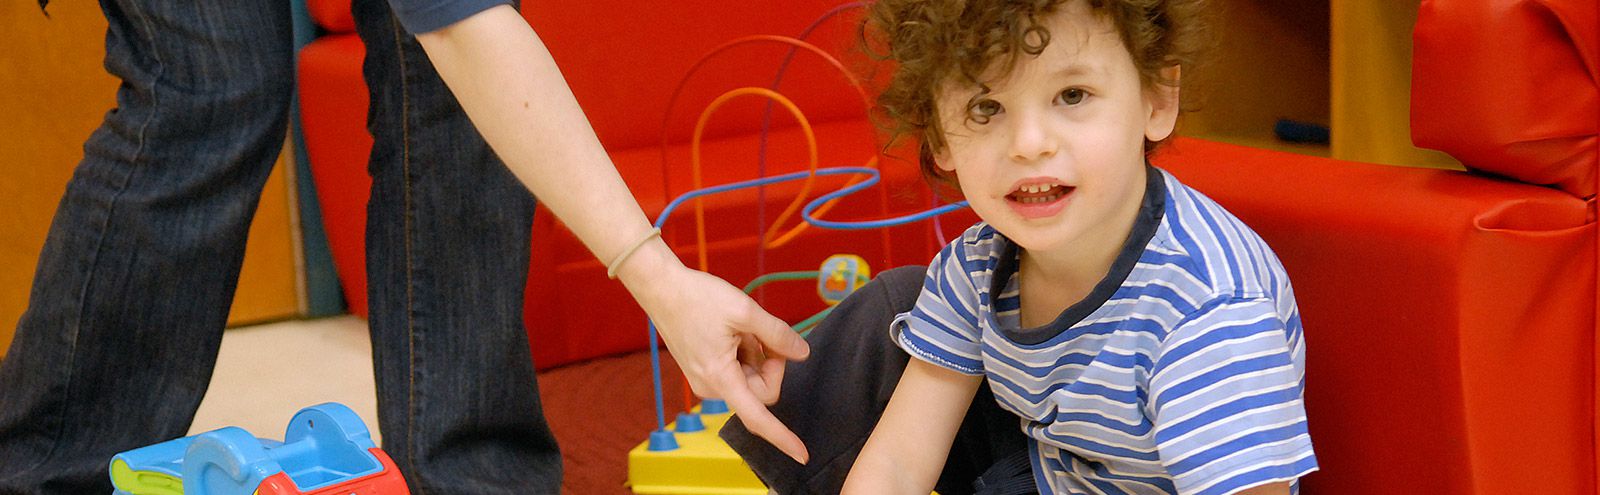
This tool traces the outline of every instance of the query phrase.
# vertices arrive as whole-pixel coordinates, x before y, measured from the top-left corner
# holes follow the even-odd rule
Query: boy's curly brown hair
[[[998,78],[1010,72],[1022,55],[1039,55],[1049,43],[1052,35],[1039,22],[1069,0],[877,0],[871,4],[861,27],[863,46],[874,57],[895,62],[891,78],[877,99],[892,143],[908,134],[920,138],[919,162],[924,176],[936,186],[954,186],[954,178],[934,164],[933,153],[946,145],[935,104],[939,87],[950,82],[979,86],[979,98],[990,91],[981,76],[993,66],[1000,69]],[[1176,65],[1190,72],[1210,40],[1203,12],[1204,0],[1086,0],[1096,14],[1108,16],[1132,56],[1146,90],[1158,85],[1177,86],[1179,82],[1162,79],[1161,70]],[[1145,148],[1147,156],[1159,144],[1146,140]]]

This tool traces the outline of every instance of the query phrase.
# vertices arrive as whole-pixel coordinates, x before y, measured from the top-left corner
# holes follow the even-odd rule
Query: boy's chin
[[[1054,251],[1070,244],[1071,235],[1066,232],[1065,226],[1056,223],[1046,226],[1026,224],[1031,223],[1013,219],[1002,226],[995,226],[996,230],[1003,235],[1013,244],[1021,249],[1034,252],[1041,252]]]

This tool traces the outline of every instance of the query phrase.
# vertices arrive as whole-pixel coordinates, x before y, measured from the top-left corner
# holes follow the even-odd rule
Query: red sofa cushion
[[[1595,226],[1585,202],[1562,191],[1457,172],[1369,165],[1183,139],[1155,160],[1188,184],[1215,199],[1260,233],[1281,259],[1293,282],[1305,327],[1309,424],[1322,471],[1305,479],[1303,493],[1594,493],[1595,458],[1594,447]]]
[[[363,125],[368,103],[359,67],[364,50],[355,35],[326,36],[306,47],[300,54],[304,131],[335,265],[352,312],[365,316],[367,306],[364,256],[365,208],[370,182],[365,166],[372,142]],[[535,218],[526,317],[536,361],[541,369],[605,355],[642,349],[646,344],[643,315],[618,283],[605,279],[603,266],[542,207]],[[785,247],[768,252],[765,271],[815,270],[826,256],[837,253],[862,254],[875,268],[924,262],[937,247],[928,225],[914,225],[883,232],[829,232],[816,229]],[[755,244],[758,208],[765,204],[767,222],[771,222],[797,192],[798,183],[769,187],[767,203],[758,203],[754,190],[706,198],[709,239],[714,251],[710,272],[742,285],[758,275]],[[663,177],[661,150],[654,145],[613,150],[611,158],[648,215],[656,216],[670,199],[691,189],[687,145],[678,142],[666,150],[668,173]],[[881,218],[880,193],[887,192],[888,211],[896,215],[927,208],[930,200],[914,166],[903,160],[890,160],[882,165],[885,181],[879,188],[850,197],[824,219]],[[759,134],[743,134],[706,140],[702,149],[706,186],[756,178]],[[880,146],[870,125],[862,120],[843,120],[816,124],[821,166],[862,165]],[[794,323],[824,308],[812,287],[797,282],[774,285],[760,298],[773,313]],[[805,148],[796,127],[779,127],[768,138],[768,175],[803,170]],[[692,267],[698,263],[693,244],[693,209],[684,207],[665,228],[664,236]],[[761,99],[735,102],[717,120],[759,118]],[[975,219],[969,212],[945,222],[946,229],[957,232]],[[839,187],[840,179],[820,179],[811,196]],[[594,304],[605,304],[608,311],[593,312]]]
[[[629,0],[579,0],[571,1],[523,1],[522,12],[548,48],[607,150],[657,145],[668,100],[689,67],[720,44],[748,35],[781,35],[795,37],[823,15],[846,2],[839,0],[786,0],[780,3],[715,0],[640,2]],[[669,120],[670,142],[685,141],[701,108],[720,92],[743,86],[769,87],[790,46],[771,43],[757,43],[732,49],[712,59],[691,80]],[[867,104],[835,68],[803,50],[792,58],[779,91],[799,104],[813,123],[864,118]],[[848,9],[822,23],[805,39],[840,58],[846,69],[862,69],[868,62],[854,47],[861,9]],[[336,32],[354,32],[349,0],[308,0],[308,7],[319,24]],[[746,109],[709,127],[709,137],[750,133],[760,128],[759,113]]]
[[[1416,145],[1449,153],[1470,168],[1534,184],[1553,185],[1582,198],[1596,194],[1600,122],[1600,17],[1593,0],[1515,0],[1459,2],[1424,0],[1414,32],[1411,119],[1412,136]]]
[[[307,9],[314,22],[320,27],[332,33],[351,33],[356,31],[351,6],[351,0],[306,0]]]
[[[364,46],[356,34],[323,36],[302,49],[298,58],[299,67],[298,76],[302,119],[301,124],[322,216],[337,274],[351,312],[366,317],[367,309],[364,241],[366,209],[371,183],[366,166],[374,139],[365,129],[369,96],[361,71],[361,65],[365,55]]]

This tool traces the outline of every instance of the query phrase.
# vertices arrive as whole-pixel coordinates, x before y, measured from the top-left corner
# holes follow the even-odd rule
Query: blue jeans
[[[285,135],[294,71],[288,2],[101,0],[109,24],[105,67],[122,80],[115,107],[91,137],[54,218],[35,276],[28,308],[0,370],[0,494],[77,494],[111,492],[106,465],[115,453],[185,435],[209,382],[240,269],[248,224]],[[557,493],[562,463],[541,409],[521,314],[534,200],[481,140],[412,37],[403,32],[383,0],[356,0],[354,10],[368,53],[364,68],[370,91],[369,129],[376,139],[369,166],[373,181],[367,236],[372,341],[383,445],[417,494]]]

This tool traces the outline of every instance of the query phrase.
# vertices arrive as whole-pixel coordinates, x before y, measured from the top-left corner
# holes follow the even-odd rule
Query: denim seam
[[[64,390],[65,398],[61,407],[61,413],[56,417],[57,423],[50,448],[29,471],[45,465],[61,447],[61,438],[65,429],[67,410],[71,405],[71,392],[74,381],[73,364],[79,352],[78,342],[86,312],[88,288],[92,283],[95,270],[90,269],[88,278],[79,289],[76,319],[69,327],[71,336],[67,363],[63,367],[67,372],[67,380]],[[137,135],[137,145],[129,164],[138,163],[144,149],[146,131],[158,113],[159,105],[156,88],[165,68],[153,36],[150,40],[152,56],[156,63],[156,72],[150,86],[150,94],[152,101],[151,112],[140,126]],[[137,167],[130,166],[111,199],[106,214],[102,216],[98,235],[88,266],[95,266],[104,247],[107,227],[118,200],[126,190]],[[143,23],[148,33],[153,33],[148,16],[141,11],[135,14]],[[138,3],[129,3],[131,7],[138,10]]]
[[[413,205],[411,198],[411,181],[409,101],[409,72],[403,46],[404,34],[397,19],[391,14],[395,45],[395,54],[399,67],[398,79],[401,90],[401,145],[403,220],[402,234],[405,253],[405,277],[406,295],[404,316],[407,339],[407,358],[408,362],[406,418],[406,455],[412,468],[417,467],[415,442],[416,432],[415,423],[416,411],[415,386],[416,368],[416,342],[414,324],[414,300],[412,232]],[[422,495],[428,492],[419,476],[416,490],[418,495]]]

